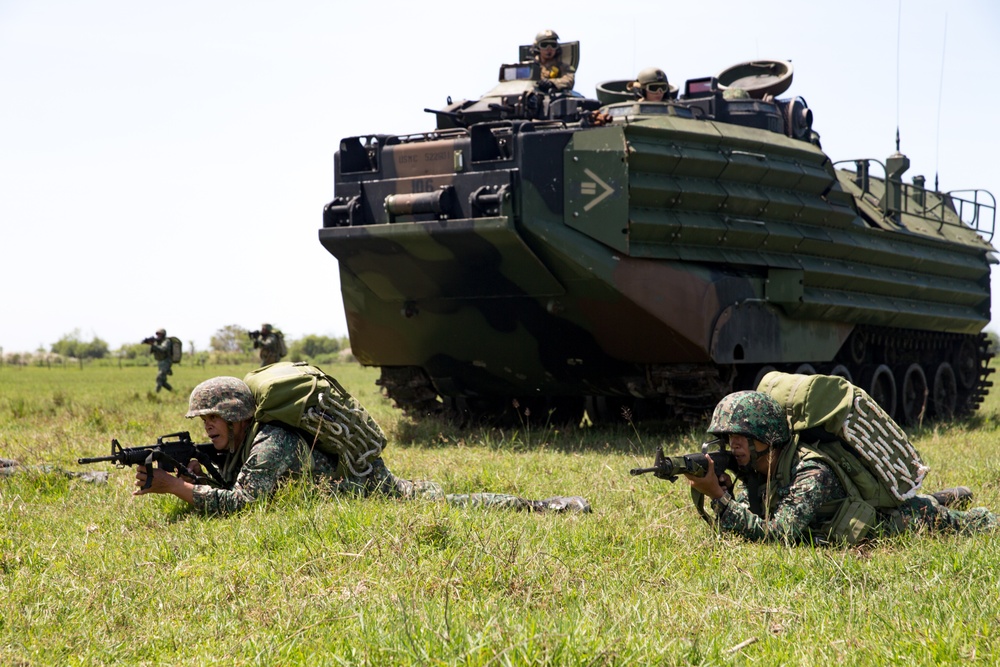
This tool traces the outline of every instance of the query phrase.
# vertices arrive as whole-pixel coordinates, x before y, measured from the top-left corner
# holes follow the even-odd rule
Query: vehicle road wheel
[[[887,365],[882,364],[875,369],[868,384],[867,392],[887,413],[891,417],[895,414],[896,406],[896,383],[891,370]]]
[[[956,356],[955,363],[957,381],[963,389],[968,390],[973,388],[979,376],[979,360],[976,351],[975,344],[970,340],[965,340],[961,345]]]
[[[857,366],[863,363],[867,354],[867,342],[865,336],[857,331],[850,336],[849,346],[849,350],[852,360]]]
[[[807,375],[812,375],[816,374],[816,370],[810,363],[804,363],[799,365],[795,372],[796,374]]]
[[[757,373],[753,385],[753,389],[755,390],[759,387],[760,383],[765,375],[770,372],[777,370],[774,366],[770,365],[764,365]]]
[[[850,371],[844,364],[839,364],[830,370],[829,375],[843,378],[849,382],[853,382],[852,375]]]
[[[915,425],[922,421],[926,409],[928,393],[928,387],[925,373],[920,365],[913,362],[905,371],[902,384],[902,412],[903,420],[906,425]]]
[[[932,403],[935,417],[944,420],[951,419],[954,415],[957,406],[958,396],[958,390],[956,377],[953,367],[947,362],[942,362],[935,371],[933,386]]]

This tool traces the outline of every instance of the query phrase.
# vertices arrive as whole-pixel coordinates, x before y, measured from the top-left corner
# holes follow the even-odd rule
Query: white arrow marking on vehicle
[[[583,172],[595,181],[595,183],[581,183],[581,190],[583,194],[589,194],[596,191],[595,185],[599,184],[605,191],[584,206],[584,212],[588,211],[598,204],[614,192],[614,189],[607,184],[587,167]]]

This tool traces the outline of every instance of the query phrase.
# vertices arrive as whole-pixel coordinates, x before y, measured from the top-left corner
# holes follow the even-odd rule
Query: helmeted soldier
[[[569,91],[573,89],[575,81],[575,70],[572,64],[563,62],[561,58],[562,54],[562,49],[559,42],[559,36],[554,30],[541,30],[535,37],[531,51],[540,66],[540,80],[537,86],[540,91],[546,92]]]
[[[726,474],[716,475],[711,459],[706,477],[687,476],[691,487],[709,498],[719,530],[749,539],[788,542],[827,541],[842,521],[850,522],[851,502],[861,502],[856,489],[847,490],[836,459],[824,455],[822,447],[809,443],[806,435],[792,432],[782,406],[769,394],[756,391],[742,391],[726,395],[715,408],[708,430],[730,449],[740,469],[742,487],[736,497],[731,496],[732,482]],[[972,494],[966,487],[958,487],[929,495],[916,494],[906,499],[892,512],[877,511],[873,534],[890,534],[906,530],[926,529],[967,533],[996,529],[1000,524],[1000,517],[981,507],[963,511],[957,508],[971,505]]]
[[[172,391],[172,387],[168,382],[167,377],[172,374],[172,341],[166,337],[166,330],[161,328],[156,331],[154,339],[145,339],[150,345],[150,351],[157,362],[158,372],[156,379],[156,392],[158,392],[163,388]]]
[[[637,97],[646,101],[663,101],[672,98],[678,90],[669,83],[666,73],[659,68],[649,67],[640,71],[635,81],[629,83],[628,87]]]
[[[287,352],[282,332],[275,329],[268,322],[261,325],[258,336],[254,338],[253,346],[260,349],[259,354],[262,366],[264,366],[278,362]]]
[[[371,461],[371,470],[362,477],[356,474],[336,456],[323,453],[304,439],[300,432],[280,422],[261,423],[255,420],[257,408],[252,391],[244,381],[234,377],[217,377],[200,383],[191,393],[186,418],[202,418],[206,433],[216,450],[228,452],[221,471],[226,486],[222,488],[194,484],[160,469],[148,470],[143,466],[137,466],[134,495],[149,493],[170,493],[193,505],[197,510],[211,514],[225,514],[237,511],[250,504],[270,497],[283,480],[308,474],[314,480],[333,491],[364,496],[378,494],[407,499],[421,498],[446,501],[451,505],[497,507],[536,511],[590,511],[589,503],[581,497],[555,497],[545,500],[533,501],[510,495],[487,493],[445,495],[440,486],[434,482],[405,480],[392,475],[380,456]],[[362,431],[371,418],[363,408],[357,406],[342,418],[360,422],[347,425],[351,432]],[[150,473],[153,479],[148,489],[143,488]]]

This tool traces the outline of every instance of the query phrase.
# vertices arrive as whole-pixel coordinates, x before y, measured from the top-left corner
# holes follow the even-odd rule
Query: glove
[[[550,92],[555,88],[555,84],[550,80],[544,79],[539,81],[536,87],[541,92]]]

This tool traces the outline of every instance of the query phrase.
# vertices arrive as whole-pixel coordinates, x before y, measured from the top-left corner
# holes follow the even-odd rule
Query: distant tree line
[[[124,344],[117,350],[111,352],[107,342],[95,336],[89,342],[82,339],[80,330],[76,329],[51,345],[48,352],[42,346],[32,354],[20,352],[3,355],[1,360],[9,364],[61,364],[71,359],[76,361],[93,360],[117,360],[119,364],[123,361],[142,364],[152,363],[149,345],[138,342]],[[198,351],[192,340],[186,343],[184,349],[184,361],[219,364],[242,363],[257,358],[257,353],[245,327],[237,325],[227,325],[217,330],[211,338],[208,350]],[[321,364],[335,362],[342,359],[349,350],[349,341],[347,337],[332,337],[310,334],[298,339],[285,339],[289,352],[286,361],[309,361]]]
[[[60,356],[81,359],[101,359],[108,355],[109,351],[108,344],[103,340],[95,336],[92,341],[86,342],[81,339],[79,328],[73,332],[64,336],[57,342],[51,346],[51,352]]]

